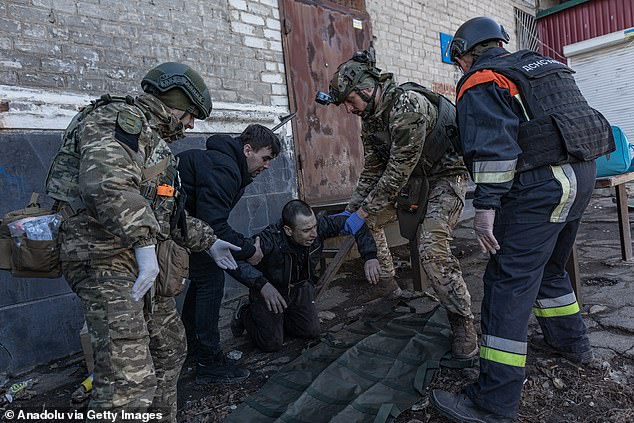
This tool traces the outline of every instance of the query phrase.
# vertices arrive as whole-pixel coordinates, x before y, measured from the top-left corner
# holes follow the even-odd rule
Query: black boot
[[[244,311],[249,305],[248,297],[241,297],[238,303],[234,312],[232,320],[230,325],[231,331],[234,337],[240,337],[244,333],[245,329],[242,319],[242,315]]]
[[[530,345],[538,350],[558,355],[578,365],[585,365],[590,367],[599,368],[601,367],[599,360],[595,359],[592,348],[579,352],[571,352],[558,349],[550,345],[543,336],[535,336]]]
[[[206,358],[201,353],[201,358],[197,365],[196,383],[200,385],[221,383],[228,384],[239,383],[246,379],[250,374],[249,370],[233,364],[228,363],[224,354],[221,350],[211,358]]]
[[[446,417],[448,417],[451,421],[459,423],[512,423],[514,419],[495,414],[476,405],[470,398],[463,394],[456,394],[440,390],[433,390],[430,396],[431,403]]]

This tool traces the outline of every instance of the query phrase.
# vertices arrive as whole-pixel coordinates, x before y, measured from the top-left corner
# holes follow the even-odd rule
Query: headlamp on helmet
[[[359,85],[375,86],[378,82],[381,70],[375,67],[375,63],[371,52],[367,51],[355,53],[351,59],[345,62],[340,65],[330,81],[328,94],[322,91],[317,92],[315,99],[317,103],[324,105],[332,104],[339,105],[343,103],[348,95],[353,91],[360,91]],[[370,77],[372,81],[369,84]]]

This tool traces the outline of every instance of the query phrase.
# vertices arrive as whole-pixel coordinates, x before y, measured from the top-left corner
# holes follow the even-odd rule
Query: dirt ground
[[[609,196],[594,199],[585,216],[577,239],[584,304],[583,312],[597,360],[595,367],[579,367],[566,360],[529,348],[526,370],[527,376],[524,387],[518,423],[593,422],[634,422],[634,325],[629,317],[634,310],[634,275],[630,275],[632,263],[621,262],[615,208]],[[281,367],[315,344],[296,339],[288,339],[283,350],[276,353],[263,353],[253,347],[245,337],[233,338],[229,332],[229,320],[235,303],[234,299],[223,306],[221,325],[223,344],[227,352],[234,350],[243,353],[239,363],[251,370],[251,376],[240,385],[219,385],[202,387],[195,384],[192,363],[186,362],[179,383],[179,422],[220,422],[246,397],[255,392]],[[86,375],[81,355],[19,376],[23,379],[34,377],[37,382],[27,393],[26,397],[8,405],[0,406],[0,417],[4,408],[27,407],[69,407],[83,410],[87,403],[70,404],[71,394]],[[323,319],[322,326],[325,331],[381,311],[374,307],[362,306],[355,301],[369,288],[363,277],[362,262],[358,259],[344,264],[320,304],[320,309],[326,309],[334,314]],[[473,309],[478,321],[482,290],[481,278],[487,258],[476,246],[470,219],[461,223],[455,233],[454,252],[461,261],[465,277],[473,298]],[[478,377],[477,369],[456,370],[443,368],[435,374],[431,387],[457,392]],[[412,409],[405,411],[395,420],[399,423],[446,422],[423,397]],[[393,255],[398,271],[397,279],[403,288],[411,288],[412,273],[408,261],[408,249],[404,246],[393,248]],[[534,319],[529,327],[529,341],[541,332]],[[384,302],[380,307],[390,308],[397,303]],[[613,315],[622,319],[612,325]]]

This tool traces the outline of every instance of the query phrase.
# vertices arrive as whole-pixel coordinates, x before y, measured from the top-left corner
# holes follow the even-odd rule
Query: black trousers
[[[193,353],[198,352],[200,360],[210,360],[221,350],[220,343],[220,335],[218,326],[220,310],[224,292],[224,271],[218,267],[207,253],[195,253],[190,256],[190,284],[184,302],[182,318],[186,331],[189,351]]]
[[[274,313],[269,311],[264,300],[258,291],[250,290],[250,304],[243,311],[241,317],[248,334],[255,344],[264,351],[276,351],[282,348],[285,334],[296,337],[310,339],[317,338],[320,333],[319,319],[314,301],[315,288],[311,282],[303,281],[291,287],[289,292],[279,292],[285,297],[288,307],[283,313]]]

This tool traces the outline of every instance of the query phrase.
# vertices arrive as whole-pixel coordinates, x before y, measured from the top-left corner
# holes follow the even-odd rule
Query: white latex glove
[[[379,282],[380,274],[380,265],[378,259],[372,259],[365,262],[364,267],[365,274],[366,278],[370,284],[376,284]]]
[[[493,228],[496,214],[495,210],[481,209],[476,209],[476,213],[474,219],[474,228],[477,239],[483,252],[488,252],[492,254],[496,254],[496,251],[500,249],[500,247],[493,233]]]
[[[217,239],[207,252],[213,259],[218,266],[222,269],[228,269],[232,270],[237,268],[237,264],[230,251],[240,251],[241,248],[221,239]]]
[[[157,259],[155,245],[149,245],[142,247],[138,247],[134,249],[136,259],[138,268],[138,273],[137,278],[132,287],[131,293],[132,297],[135,301],[139,301],[152,286],[159,273],[159,267]]]

